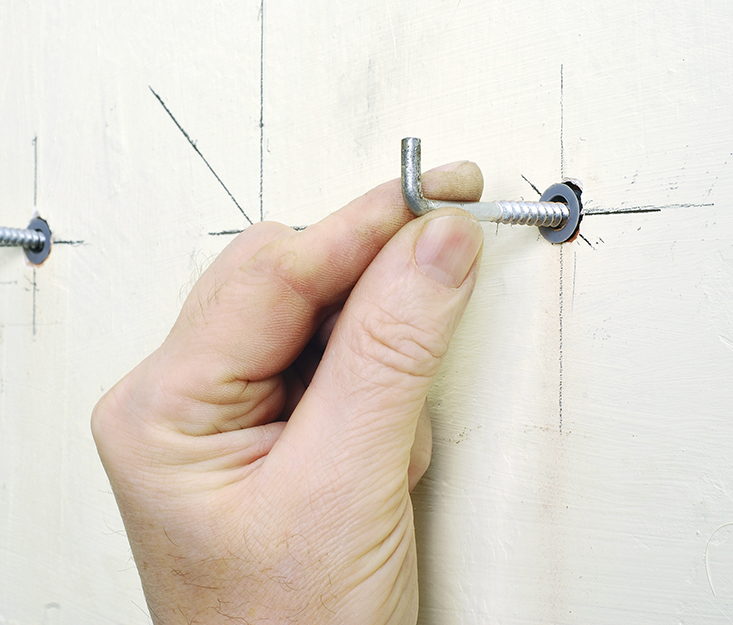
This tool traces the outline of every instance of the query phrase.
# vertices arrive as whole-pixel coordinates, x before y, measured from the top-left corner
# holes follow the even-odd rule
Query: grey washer
[[[557,183],[549,187],[541,196],[540,201],[545,202],[561,202],[567,204],[569,211],[569,217],[567,222],[563,227],[556,229],[544,226],[539,228],[542,235],[549,241],[553,243],[562,243],[572,238],[578,229],[581,216],[581,207],[579,195],[569,184],[563,183]]]
[[[44,243],[41,248],[34,250],[29,248],[25,250],[26,256],[31,263],[38,265],[42,263],[48,256],[50,254],[52,242],[51,232],[46,221],[40,218],[33,218],[27,228],[29,230],[34,230],[44,234]]]

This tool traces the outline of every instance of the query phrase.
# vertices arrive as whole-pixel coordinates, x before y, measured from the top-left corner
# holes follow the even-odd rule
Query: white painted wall
[[[232,236],[209,234],[245,228],[245,217],[155,97],[154,89],[251,220],[276,219],[295,226],[312,222],[399,171],[399,140],[409,135],[422,137],[425,168],[464,157],[477,161],[485,171],[485,199],[537,197],[523,176],[542,189],[568,175],[583,181],[588,211],[578,241],[552,247],[530,229],[488,226],[481,281],[432,397],[435,433],[434,463],[416,494],[423,625],[486,623],[725,623],[733,621],[733,52],[733,6],[726,0],[647,1],[445,0],[278,2],[263,0],[214,2],[51,0],[0,0],[0,225],[25,226],[36,208],[49,221],[57,241],[49,261],[34,271],[18,249],[0,249],[0,624],[145,624],[144,602],[113,499],[89,434],[88,415],[100,394],[162,341],[193,278]]]

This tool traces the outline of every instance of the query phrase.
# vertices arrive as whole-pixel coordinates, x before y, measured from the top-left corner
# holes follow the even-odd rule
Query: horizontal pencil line
[[[600,215],[626,214],[633,213],[645,213],[660,212],[667,209],[682,208],[701,208],[715,206],[711,203],[701,204],[681,204],[653,205],[648,205],[628,207],[617,207],[605,209],[601,208],[595,209],[583,209],[583,216]]]

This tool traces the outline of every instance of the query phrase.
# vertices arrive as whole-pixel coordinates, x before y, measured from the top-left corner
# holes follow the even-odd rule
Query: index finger
[[[323,320],[335,307],[343,303],[359,277],[390,238],[413,217],[403,202],[399,179],[394,179],[375,188],[319,222],[291,236],[280,236],[266,244],[252,255],[248,248],[232,244],[236,251],[226,257],[228,275],[214,299],[199,308],[204,318],[189,318],[180,330],[180,340],[202,342],[228,361],[223,368],[236,373],[237,378],[260,379],[281,371],[292,363]],[[469,201],[479,199],[483,185],[481,172],[475,164],[463,161],[423,173],[424,194],[448,200]],[[216,260],[211,269],[216,270]]]
[[[234,267],[214,296],[201,301],[189,316],[180,318],[158,355],[158,370],[169,401],[176,398],[195,401],[201,414],[192,420],[200,425],[193,429],[201,433],[231,429],[231,424],[218,421],[236,420],[236,427],[247,427],[246,406],[281,406],[284,398],[275,399],[273,393],[280,396],[283,387],[272,379],[292,364],[326,317],[344,302],[361,275],[381,249],[400,228],[413,218],[402,199],[399,180],[393,180],[374,189],[318,223],[290,236],[277,236],[252,255],[247,246],[239,246],[226,256],[227,272]],[[425,194],[458,201],[470,201],[480,198],[483,180],[476,164],[464,162],[423,174]],[[187,419],[183,415],[192,408],[188,400],[187,411],[170,409],[168,418]],[[214,404],[227,409],[213,413],[205,406]],[[237,254],[241,255],[242,263],[237,265]],[[257,422],[268,421],[259,415]]]

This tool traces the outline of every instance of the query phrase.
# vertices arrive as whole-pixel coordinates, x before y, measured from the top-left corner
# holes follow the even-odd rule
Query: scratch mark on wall
[[[726,619],[728,623],[733,623],[733,621],[720,607],[716,606],[715,606],[719,613]]]
[[[722,335],[719,335],[719,339],[720,339],[724,346],[733,351],[733,341]]]
[[[705,197],[709,197],[711,194],[721,174],[728,164],[728,160],[726,160],[718,173],[712,183],[705,196]],[[733,156],[733,153],[730,154]]]
[[[162,106],[166,112],[187,140],[192,147],[200,157],[217,180],[249,223],[251,225],[253,222],[244,211],[232,194],[218,175],[198,148],[195,141],[193,141],[187,132],[183,128],[173,115],[160,96],[149,86],[150,90]]]
[[[394,55],[396,60],[397,56],[398,56],[397,51],[396,38],[395,36],[394,27],[391,15],[389,8],[388,0],[385,0],[385,7],[387,14],[393,46]]]
[[[448,21],[445,26],[444,31],[447,30],[448,27],[453,20],[461,3],[461,0],[458,0],[458,2],[455,7],[450,19]]]
[[[711,591],[714,597],[716,596],[710,572],[708,555],[709,549],[710,544],[715,535],[723,528],[733,526],[733,522],[729,522],[721,525],[712,533],[706,544],[705,550],[703,556],[705,564],[705,568],[707,576]]]

